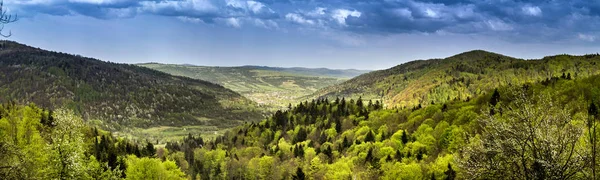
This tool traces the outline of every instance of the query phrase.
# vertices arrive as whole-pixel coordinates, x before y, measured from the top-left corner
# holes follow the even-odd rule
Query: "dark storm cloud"
[[[292,28],[303,27],[313,29],[341,31],[362,34],[377,34],[382,35],[404,33],[447,33],[470,34],[493,34],[512,39],[530,39],[544,41],[562,40],[572,38],[589,41],[597,40],[600,18],[600,1],[594,0],[535,0],[531,1],[515,0],[347,0],[318,1],[314,0],[258,0],[254,1],[238,0],[169,0],[145,1],[123,0],[60,0],[40,1],[32,0],[30,1],[6,1],[9,6],[26,15],[34,15],[39,13],[55,15],[81,15],[104,19],[133,17],[140,14],[148,14],[177,17],[183,19],[201,21],[207,23],[221,22],[236,27],[241,27],[242,23],[253,22],[258,25],[269,25],[273,27]]]

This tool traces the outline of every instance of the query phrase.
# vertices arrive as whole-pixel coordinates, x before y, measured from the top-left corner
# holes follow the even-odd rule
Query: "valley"
[[[441,1],[427,0],[385,1],[159,0],[48,0],[0,1],[0,180],[411,180],[600,180],[600,1],[526,1],[512,0],[490,1]]]
[[[282,68],[258,66],[224,67],[216,67],[184,65],[160,64],[156,63],[136,64],[138,65],[174,75],[187,77],[207,81],[218,84],[237,92],[272,112],[276,110],[287,108],[289,104],[293,104],[297,102],[307,100],[305,96],[309,95],[322,88],[338,84],[361,74],[369,72],[364,70],[336,70],[321,68]]]
[[[501,177],[518,180],[523,175],[509,172],[531,169],[536,173],[524,175],[531,179],[536,174],[552,174],[569,179],[587,179],[598,164],[591,157],[597,156],[590,149],[597,147],[600,88],[600,55],[558,55],[530,61],[479,50],[462,53],[448,58],[412,61],[387,69],[359,75],[359,71],[245,66],[241,67],[209,67],[185,65],[147,64],[116,64],[69,54],[48,51],[5,40],[0,45],[1,96],[0,101],[0,161],[14,171],[0,169],[0,177],[14,180],[17,176],[50,178],[70,176],[76,179],[87,177],[114,179],[129,177],[145,178],[159,176],[171,179],[336,179],[461,179],[469,178],[494,179]],[[546,162],[543,168],[536,168],[538,161]],[[40,148],[49,149],[43,152],[31,151]],[[535,152],[546,154],[536,158]],[[569,151],[554,151],[555,147]],[[157,168],[150,171],[143,171],[149,167]],[[19,160],[21,155],[29,160]],[[517,161],[525,164],[512,165]],[[77,164],[87,167],[82,170]],[[58,173],[43,173],[52,170]]]
[[[233,127],[247,121],[259,121],[267,114],[254,102],[231,90],[210,82],[175,76],[134,65],[110,63],[90,58],[58,52],[52,52],[9,41],[1,41],[0,46],[0,90],[1,94],[0,101],[5,102],[15,101],[20,104],[34,103],[46,109],[56,109],[64,107],[72,110],[91,124],[106,130],[124,133],[124,136],[143,137],[147,139],[160,140],[159,133],[150,135],[137,133],[146,128],[161,126],[177,128],[182,126],[209,127],[215,130],[207,134],[213,134],[217,131]],[[183,135],[192,132],[182,131]]]

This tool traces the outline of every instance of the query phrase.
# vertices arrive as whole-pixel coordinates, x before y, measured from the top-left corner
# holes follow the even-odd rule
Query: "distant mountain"
[[[337,70],[322,68],[315,69],[307,68],[286,68],[259,66],[221,67],[164,64],[152,63],[138,64],[139,65],[175,75],[188,77],[207,81],[220,84],[272,109],[280,109],[286,107],[289,103],[293,104],[304,99],[297,99],[310,94],[321,88],[337,84],[368,71],[360,70]]]
[[[124,127],[141,127],[197,125],[224,127],[231,127],[242,121],[262,119],[255,103],[235,92],[213,83],[184,77],[178,77],[150,69],[133,65],[111,63],[85,57],[56,52],[52,52],[9,41],[0,41],[0,101],[4,102],[8,101],[33,102],[43,107],[53,109],[63,106],[73,109],[90,122],[96,122],[108,129],[120,129]]]
[[[327,97],[331,98],[340,97],[350,97],[357,98],[361,96],[365,99],[380,99],[389,107],[393,106],[400,107],[413,107],[419,105],[427,105],[433,103],[441,103],[456,99],[464,100],[486,92],[491,89],[507,85],[518,85],[530,82],[536,82],[557,76],[586,77],[600,73],[600,56],[596,55],[575,56],[567,55],[559,55],[546,57],[542,59],[528,60],[520,59],[480,50],[475,50],[442,59],[418,60],[409,62],[384,70],[375,71],[358,76],[343,83],[319,90],[310,97]]]
[[[370,72],[370,70],[345,69],[339,69],[317,68],[308,68],[300,67],[284,68],[278,67],[258,66],[242,66],[245,67],[253,68],[257,69],[275,71],[289,73],[297,75],[313,76],[322,77],[348,78],[349,79],[360,75],[366,73]]]

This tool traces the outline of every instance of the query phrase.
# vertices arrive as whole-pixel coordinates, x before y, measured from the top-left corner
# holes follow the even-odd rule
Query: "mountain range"
[[[91,58],[44,50],[9,41],[0,41],[0,171],[0,179],[30,178],[35,179],[118,179],[122,178],[143,179],[182,179],[195,177],[201,179],[494,179],[596,179],[598,138],[600,88],[600,55],[558,55],[526,60],[480,50],[470,51],[446,58],[411,61],[391,68],[359,75],[363,71],[246,66],[240,67],[213,67],[149,63],[133,65],[106,62]]]

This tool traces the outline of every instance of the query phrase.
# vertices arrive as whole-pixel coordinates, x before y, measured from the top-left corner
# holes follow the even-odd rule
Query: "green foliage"
[[[0,104],[0,179],[122,179],[128,166],[125,162],[128,154],[132,160],[135,154],[140,155],[140,151],[147,148],[142,149],[139,145],[124,139],[118,139],[109,134],[95,128],[91,128],[85,124],[81,117],[76,115],[73,111],[65,109],[59,109],[55,111],[42,110],[33,104],[23,106],[13,103]],[[171,174],[158,176],[170,179],[178,177],[185,178],[185,174],[181,172],[175,163],[167,160],[145,158],[144,160],[163,163],[160,167]],[[155,174],[144,174],[149,172],[137,172],[133,169],[136,175],[147,177]]]
[[[535,107],[537,113],[530,114],[532,124],[536,125],[531,132],[540,140],[532,140],[541,155],[535,157],[531,147],[527,149],[527,169],[547,179],[560,176],[555,164],[565,164],[566,151],[551,153],[554,147],[574,148],[574,153],[566,170],[570,171],[568,178],[590,178],[589,142],[584,134],[590,108],[587,102],[595,97],[600,98],[600,75],[586,78],[560,79],[556,81],[532,83],[521,86],[511,86],[501,87],[465,101],[452,101],[415,109],[384,109],[380,106],[360,104],[353,100],[337,99],[332,101],[325,99],[301,102],[285,111],[280,111],[260,123],[250,123],[234,128],[197,148],[194,162],[200,167],[196,172],[203,179],[241,178],[260,179],[293,179],[300,168],[306,179],[419,179],[427,178],[444,179],[462,179],[470,177],[491,178],[520,178],[528,177],[500,169],[520,168],[511,163],[488,165],[485,157],[495,154],[493,162],[514,161],[518,157],[507,153],[510,146],[501,142],[509,137],[491,137],[489,128],[504,127],[503,132],[512,132],[522,139],[530,123],[521,123],[514,121],[525,119],[516,115]],[[541,94],[550,97],[544,100],[532,98]],[[527,96],[521,97],[512,92],[520,92]],[[495,99],[497,106],[492,106],[490,99]],[[495,114],[488,113],[490,108],[495,108]],[[483,146],[482,141],[496,145]],[[516,140],[511,142],[528,142],[525,140]],[[494,120],[479,121],[488,117]],[[526,106],[517,106],[513,104],[529,104]],[[561,124],[550,123],[554,119]],[[462,162],[474,163],[468,166]],[[502,123],[494,125],[489,122]],[[337,123],[343,125],[336,128]]]
[[[85,150],[84,136],[83,132],[85,126],[81,118],[74,115],[72,111],[71,111],[61,109],[56,111],[55,115],[56,123],[55,127],[53,127],[50,136],[52,140],[50,147],[51,152],[50,157],[51,160],[49,164],[53,171],[49,172],[50,176],[60,179],[81,179],[86,177],[86,169],[85,162],[87,158],[84,154]]]
[[[538,61],[525,62],[507,57],[476,51],[441,60],[413,62],[390,70],[368,74],[365,77],[389,76],[390,80],[369,81],[375,83],[376,87],[399,96],[386,100],[393,105],[384,107],[380,100],[365,101],[358,93],[359,100],[341,98],[306,101],[279,111],[259,122],[247,122],[211,136],[186,133],[182,140],[167,143],[163,149],[152,141],[134,141],[115,137],[110,133],[85,126],[79,115],[88,112],[80,103],[67,103],[71,110],[48,111],[31,105],[22,106],[11,103],[0,105],[0,179],[116,179],[126,177],[132,179],[398,179],[594,179],[596,166],[597,108],[595,104],[600,98],[600,76],[596,75],[596,67],[585,63],[595,63],[597,56],[557,56]],[[98,94],[90,91],[91,86],[81,86],[89,95],[82,101],[93,101]],[[396,89],[385,89],[385,84],[402,80]],[[188,114],[180,112],[170,115],[174,118],[192,117]],[[398,103],[419,104],[413,107],[394,106]],[[67,68],[62,68],[68,78],[73,72]],[[489,60],[489,66],[482,63],[480,59]],[[546,73],[549,78],[543,79],[539,73]],[[58,76],[61,72],[54,72],[53,76]],[[499,69],[499,74],[490,69]]]
[[[549,82],[561,79],[568,80],[592,76],[600,73],[600,67],[596,64],[600,62],[600,56],[594,55],[575,56],[565,55],[550,56],[537,60],[524,60],[479,50],[474,50],[443,59],[420,60],[408,62],[385,70],[375,71],[361,75],[343,83],[321,89],[311,96],[315,98],[336,97],[356,98],[361,97],[371,99],[380,99],[390,108],[412,108],[419,109],[419,106],[424,107],[435,104],[441,104],[456,100],[465,100],[478,97],[492,90],[506,86],[520,86],[524,84],[545,81]]]
[[[161,162],[160,160],[146,157],[142,158],[138,158],[134,156],[127,156],[127,168],[126,175],[127,179],[135,180],[158,179],[186,179],[184,173],[180,171],[175,162],[171,161],[167,161]]]
[[[50,170],[47,165],[50,161],[50,155],[46,152],[49,148],[41,134],[39,127],[41,127],[40,120],[44,112],[33,105],[25,106],[19,106],[12,103],[0,106],[0,163],[0,179],[18,179],[22,178],[27,179],[46,177],[46,173]]]
[[[2,41],[3,52],[0,56],[0,80],[2,96],[0,96],[0,102],[7,102],[11,100],[16,100],[21,103],[33,102],[43,107],[53,109],[67,107],[86,120],[100,120],[103,129],[126,131],[129,127],[140,127],[197,125],[214,126],[220,129],[236,126],[245,121],[259,120],[262,116],[257,104],[222,86],[204,81],[174,76],[150,69],[132,65],[111,63],[89,58],[61,53],[47,51],[30,47],[10,41]]]

